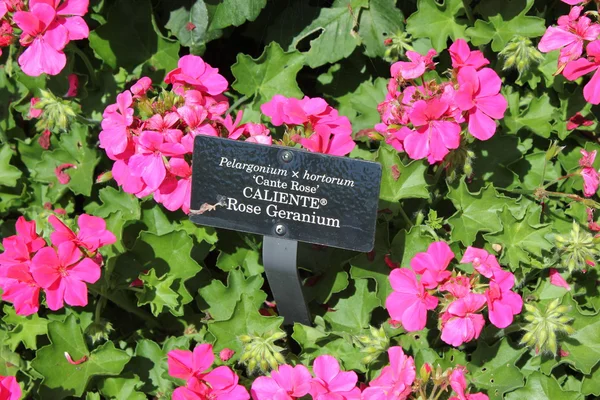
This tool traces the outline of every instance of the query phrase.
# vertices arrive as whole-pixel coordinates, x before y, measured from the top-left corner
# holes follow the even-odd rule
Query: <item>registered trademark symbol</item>
[[[323,198],[321,198],[320,201],[321,205],[324,206],[327,204],[327,199]]]

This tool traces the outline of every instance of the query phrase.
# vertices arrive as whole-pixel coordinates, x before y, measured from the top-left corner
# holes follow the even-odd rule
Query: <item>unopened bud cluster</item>
[[[363,364],[369,364],[375,360],[389,348],[390,344],[389,339],[383,327],[377,328],[371,326],[369,334],[361,335],[357,337],[358,340],[363,347],[360,352],[367,354],[362,359]]]
[[[536,352],[549,353],[556,356],[558,349],[558,335],[563,334],[570,335],[575,332],[570,324],[573,319],[566,315],[570,308],[568,306],[560,305],[560,299],[555,299],[543,310],[530,304],[525,304],[525,308],[527,312],[523,318],[529,323],[523,328],[526,332],[521,341],[522,344],[534,348]]]
[[[555,241],[556,247],[559,254],[561,264],[571,272],[575,270],[584,270],[596,264],[596,259],[600,254],[598,246],[600,243],[600,238],[596,238],[590,233],[580,227],[578,223],[574,221],[571,232],[567,235],[555,235]]]
[[[281,353],[284,349],[274,343],[286,337],[284,332],[278,332],[268,336],[241,335],[239,338],[243,345],[243,350],[239,361],[246,366],[248,374],[252,374],[258,370],[262,376],[270,371],[276,369],[280,365],[285,363],[285,359]]]
[[[519,72],[519,79],[530,70],[544,60],[543,56],[533,45],[530,39],[520,36],[515,36],[499,54],[504,60],[504,65],[503,70],[506,70],[514,68]]]
[[[53,132],[64,131],[68,131],[70,124],[77,114],[74,103],[70,101],[59,98],[50,92],[42,89],[39,90],[41,95],[39,101],[35,104],[34,108],[43,110],[42,114],[40,115],[39,120],[36,124],[36,128],[40,131],[47,129]]]

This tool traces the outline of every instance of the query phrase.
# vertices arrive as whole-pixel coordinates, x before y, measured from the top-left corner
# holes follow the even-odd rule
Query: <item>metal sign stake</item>
[[[267,236],[263,237],[263,261],[264,267],[277,307],[279,314],[284,317],[284,325],[291,325],[296,322],[310,326],[311,322],[310,314],[307,307],[302,290],[302,285],[298,274],[297,265],[297,254],[298,242],[296,241]]]

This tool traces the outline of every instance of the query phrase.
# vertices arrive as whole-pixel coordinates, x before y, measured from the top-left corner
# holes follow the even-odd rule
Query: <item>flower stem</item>
[[[232,104],[229,108],[226,113],[226,115],[229,115],[232,111],[236,109],[243,103],[249,99],[249,97],[247,96],[242,96]]]
[[[79,56],[84,63],[88,71],[92,85],[95,88],[99,87],[97,77],[94,69],[87,55],[76,46],[72,44],[68,49]]]
[[[413,227],[414,225],[406,213],[401,205],[400,204],[399,209],[400,215],[402,216],[406,223],[409,229]]]
[[[576,173],[573,173],[565,175],[553,180],[542,187],[545,189],[562,180],[567,179],[574,176],[579,175]]]

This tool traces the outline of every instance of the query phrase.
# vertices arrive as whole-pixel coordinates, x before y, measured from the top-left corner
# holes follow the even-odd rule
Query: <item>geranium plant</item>
[[[264,0],[0,0],[0,335],[0,400],[35,399],[317,400],[486,399],[591,399],[600,397],[600,295],[598,291],[600,251],[598,129],[600,89],[600,1],[405,0],[268,1]],[[200,134],[263,145],[277,145],[381,163],[382,175],[374,249],[365,253],[301,244],[297,263],[311,317],[311,325],[284,325],[263,268],[260,236],[192,224],[188,216],[205,211],[191,209],[193,142]]]

